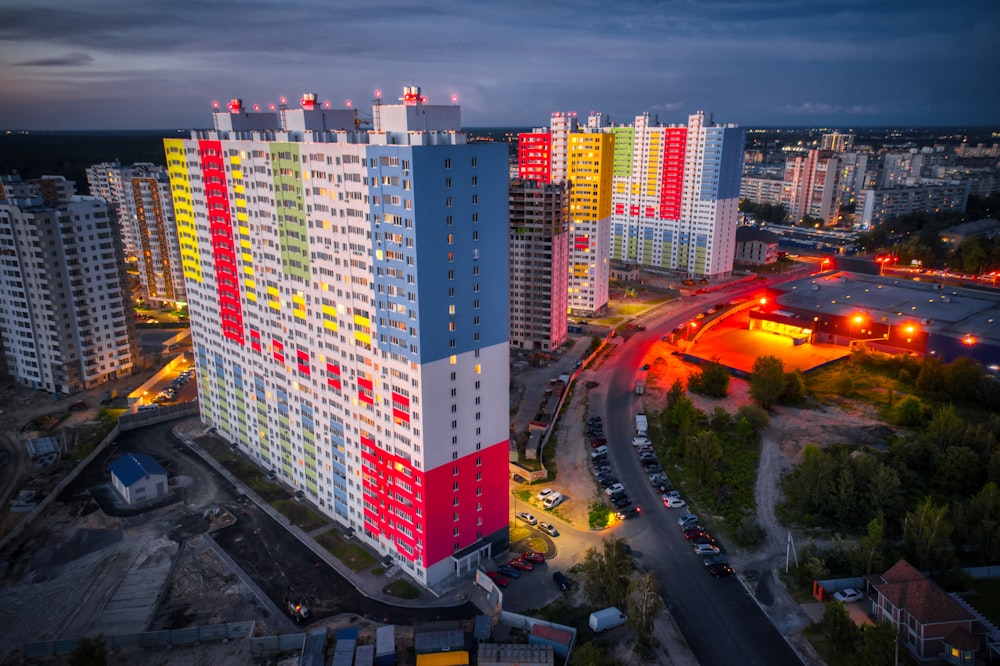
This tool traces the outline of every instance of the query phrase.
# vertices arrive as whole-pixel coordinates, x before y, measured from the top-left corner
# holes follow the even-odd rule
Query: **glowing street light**
[[[967,334],[967,335],[963,337],[962,341],[964,345],[970,346],[975,345],[977,341],[975,337],[971,334]]]

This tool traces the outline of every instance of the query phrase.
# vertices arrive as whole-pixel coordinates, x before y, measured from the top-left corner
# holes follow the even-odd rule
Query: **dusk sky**
[[[348,98],[363,112],[369,112],[375,88],[391,103],[406,85],[419,84],[431,103],[447,104],[457,94],[464,126],[542,126],[553,111],[605,111],[615,123],[626,123],[647,110],[664,122],[679,122],[698,109],[714,113],[716,121],[752,126],[809,126],[1000,125],[1000,0],[759,0],[535,0],[432,0],[416,3],[399,0],[248,0],[241,1],[167,0],[0,0],[0,129],[161,129],[211,126],[211,103],[235,97],[263,107],[286,95],[293,102],[308,90],[340,109]]]

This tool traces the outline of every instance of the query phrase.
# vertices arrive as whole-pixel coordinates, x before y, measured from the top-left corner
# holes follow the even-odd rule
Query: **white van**
[[[594,459],[602,457],[608,455],[608,447],[604,445],[596,447],[592,452],[591,455]]]
[[[646,446],[650,445],[649,439],[645,437],[634,437],[632,440],[632,445],[635,447]]]
[[[563,501],[564,497],[561,493],[557,492],[553,492],[546,497],[542,502],[545,509],[551,509],[555,507]]]

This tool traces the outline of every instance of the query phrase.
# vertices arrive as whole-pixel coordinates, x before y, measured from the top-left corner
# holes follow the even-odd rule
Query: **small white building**
[[[128,504],[137,504],[161,497],[169,493],[167,473],[165,469],[150,456],[142,453],[130,453],[117,460],[110,465],[112,484],[115,490]]]

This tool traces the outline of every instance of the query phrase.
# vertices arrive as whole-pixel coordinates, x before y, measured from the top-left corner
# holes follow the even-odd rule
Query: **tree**
[[[605,645],[602,641],[590,641],[580,645],[573,650],[571,663],[575,666],[618,666],[620,663],[611,656],[608,652]]]
[[[713,431],[709,430],[690,437],[686,446],[684,459],[687,470],[691,473],[699,484],[706,485],[713,477],[717,466],[722,457],[722,449],[717,434]]]
[[[805,390],[804,381],[800,372],[796,371],[792,372],[784,373],[784,378],[785,386],[778,400],[782,404],[794,405],[803,402],[805,395]]]
[[[778,357],[766,355],[757,358],[754,363],[750,380],[750,393],[755,402],[763,409],[768,409],[778,401],[785,389],[785,375],[783,363]]]
[[[908,396],[894,407],[894,422],[901,426],[912,427],[916,427],[922,425],[925,419],[925,409],[923,404],[919,399],[914,396]]]
[[[857,650],[858,663],[862,666],[883,666],[893,663],[895,651],[896,631],[890,622],[880,622],[875,625],[866,625],[862,628]]]
[[[759,407],[751,405],[745,405],[737,410],[734,418],[738,421],[742,419],[746,419],[752,427],[755,435],[760,435],[769,424],[769,417],[767,412]]]
[[[901,498],[901,484],[898,473],[889,466],[878,463],[869,477],[867,487],[867,497],[876,518],[884,524],[889,518],[897,516]]]
[[[95,637],[81,637],[76,646],[70,654],[68,661],[71,666],[104,666],[107,662],[106,645],[102,634]]]
[[[949,557],[948,550],[952,527],[951,522],[947,519],[948,505],[936,506],[929,495],[917,508],[914,512],[907,512],[903,535],[909,552],[914,564],[918,569],[929,570],[938,570],[946,567]]]
[[[724,366],[714,363],[707,363],[701,367],[700,373],[689,380],[688,389],[694,392],[711,397],[722,398],[727,397],[730,384],[730,375]]]
[[[943,449],[961,438],[965,428],[965,422],[956,415],[952,405],[945,405],[936,411],[927,426],[925,433],[926,440],[937,449]]]
[[[626,605],[629,587],[629,576],[634,567],[634,562],[625,552],[625,542],[621,539],[604,540],[603,553],[593,548],[588,549],[582,567],[585,597],[589,603],[599,607],[614,606],[621,608]]]
[[[949,446],[943,450],[939,450],[934,457],[934,466],[937,470],[934,479],[938,487],[945,492],[954,492],[961,489],[978,487],[984,482],[984,471],[980,463],[979,456],[972,449],[962,446]]]
[[[638,641],[641,645],[648,645],[652,637],[653,625],[656,616],[663,607],[662,599],[659,593],[659,583],[651,572],[644,575],[633,575],[629,582],[628,601],[628,609],[629,623],[637,633]]]
[[[967,523],[967,530],[970,544],[975,550],[976,560],[984,564],[996,562],[1000,557],[1000,491],[996,483],[989,482],[971,499],[967,512],[969,519]]]
[[[885,523],[879,518],[874,518],[868,523],[866,535],[858,539],[854,552],[855,568],[865,574],[884,570],[884,557],[886,545],[885,534]]]
[[[860,631],[849,615],[844,604],[834,601],[826,604],[823,617],[821,621],[821,625],[826,635],[841,654],[850,655],[861,638]]]

